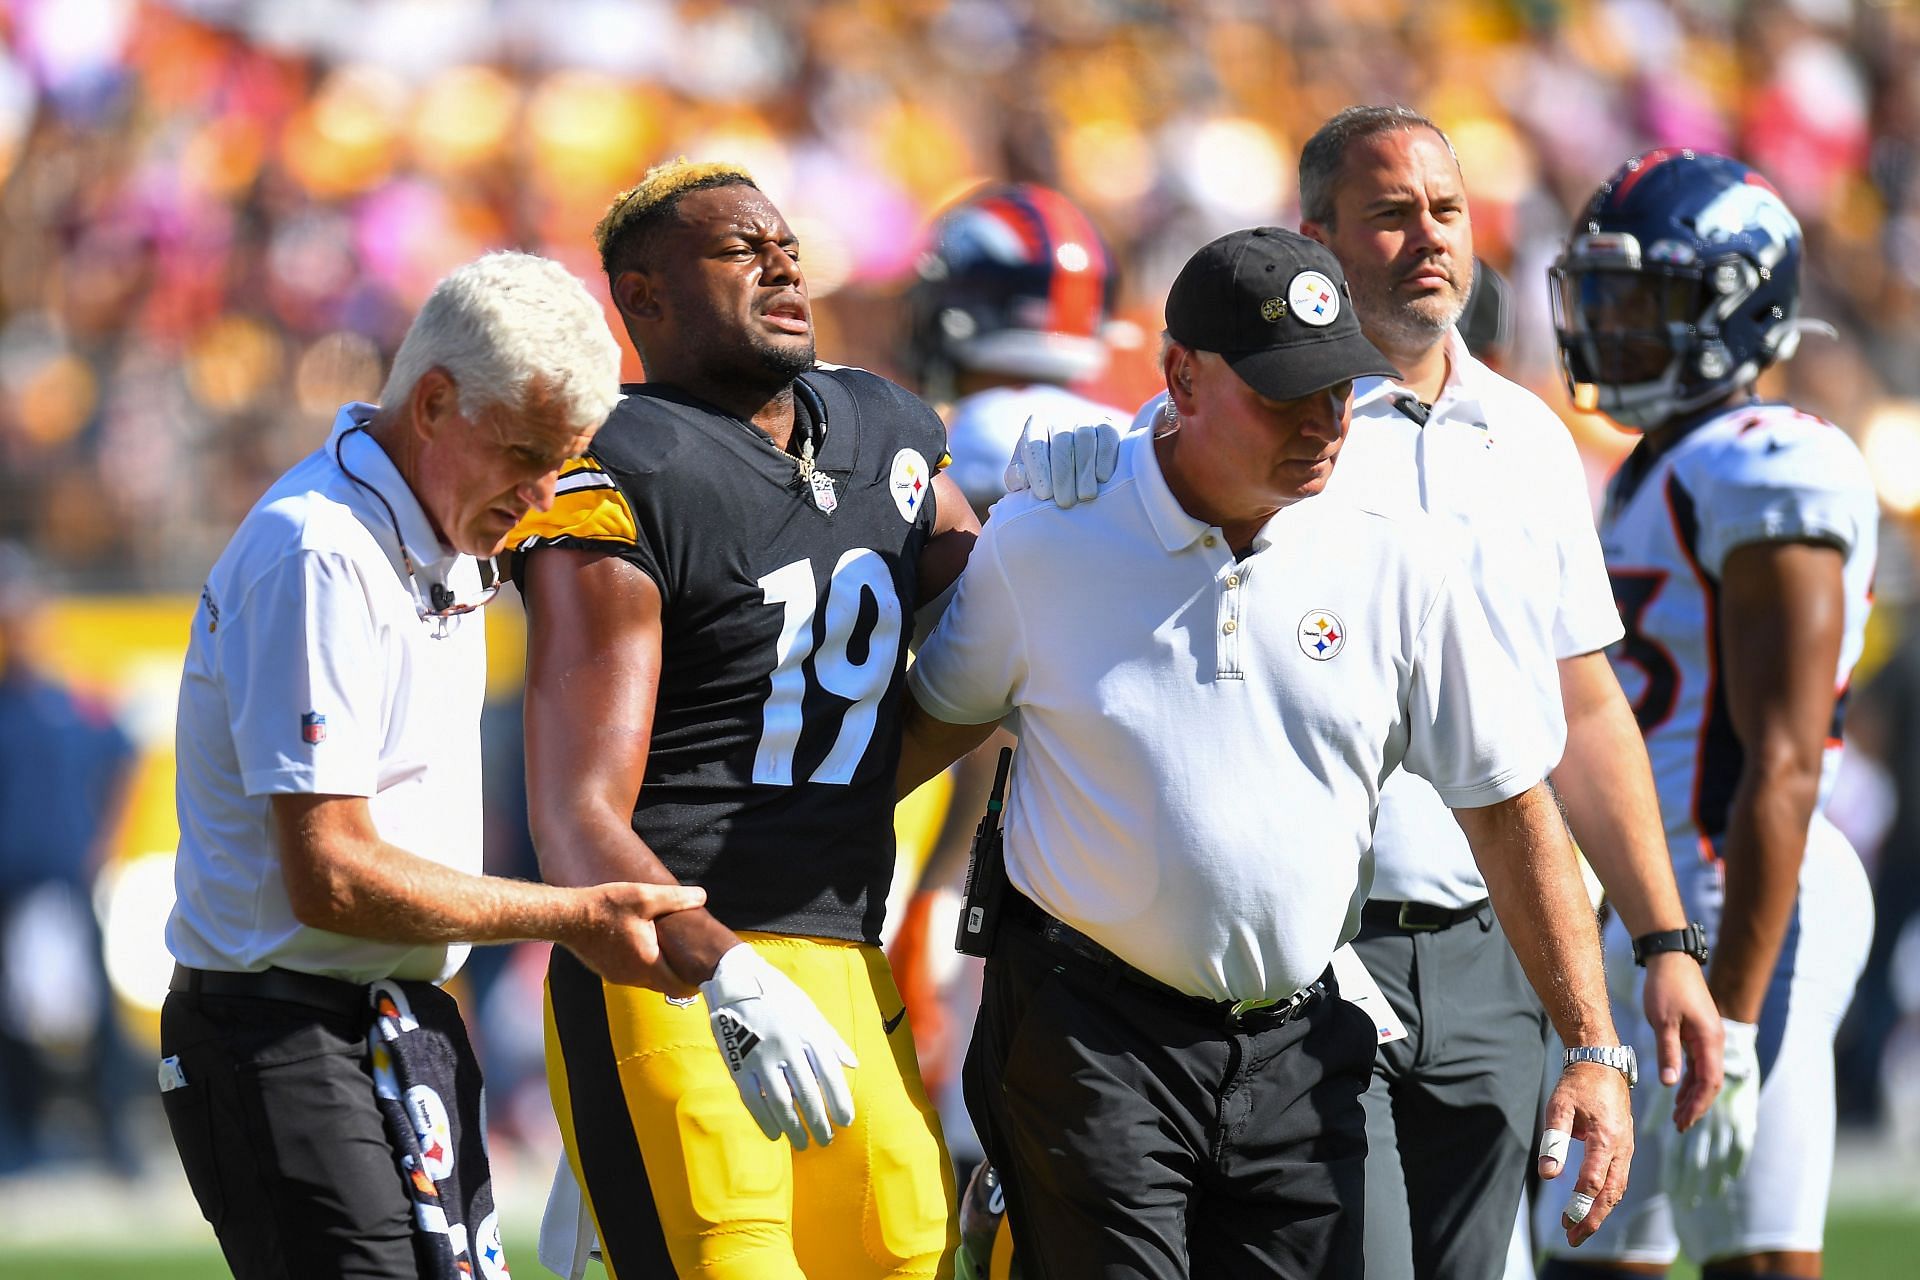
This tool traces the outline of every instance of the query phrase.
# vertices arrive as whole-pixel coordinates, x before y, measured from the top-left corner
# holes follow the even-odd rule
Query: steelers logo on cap
[[[1288,298],[1293,315],[1302,322],[1315,327],[1322,327],[1332,324],[1340,313],[1340,303],[1338,290],[1327,276],[1315,270],[1304,270],[1295,275],[1289,284]]]

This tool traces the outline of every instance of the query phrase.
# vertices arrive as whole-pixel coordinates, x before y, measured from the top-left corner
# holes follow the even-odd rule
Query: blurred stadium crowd
[[[6,238],[0,249],[0,532],[30,538],[76,585],[188,589],[265,482],[314,445],[341,399],[370,395],[407,317],[443,271],[489,245],[520,245],[595,275],[588,232],[610,193],[671,152],[744,160],[792,217],[805,245],[828,357],[886,369],[896,360],[896,295],[932,210],[986,176],[1045,181],[1082,203],[1115,245],[1134,342],[1098,390],[1129,404],[1151,384],[1150,346],[1166,284],[1191,247],[1233,226],[1292,217],[1296,145],[1326,115],[1357,100],[1417,103],[1452,132],[1468,175],[1480,252],[1518,283],[1520,376],[1556,395],[1543,277],[1574,202],[1635,147],[1672,141],[1736,151],[1771,176],[1807,225],[1812,280],[1806,311],[1841,324],[1845,342],[1808,343],[1792,392],[1854,430],[1891,423],[1877,452],[1891,469],[1920,453],[1920,432],[1892,398],[1920,391],[1920,119],[1920,10],[1854,0],[875,0],[715,3],[704,0],[57,0],[0,4],[0,165]],[[1902,506],[1920,501],[1920,478],[1888,477]],[[1593,431],[1597,455],[1619,446]]]
[[[1836,323],[1841,341],[1808,340],[1780,388],[1862,440],[1897,529],[1920,505],[1920,5],[1888,0],[179,0],[0,0],[0,538],[26,543],[70,592],[192,592],[240,517],[274,476],[321,441],[339,402],[373,396],[409,316],[443,271],[493,245],[556,256],[602,291],[589,232],[611,193],[672,153],[743,161],[788,214],[804,245],[823,358],[898,373],[903,290],[932,212],[984,178],[1039,180],[1080,202],[1111,242],[1123,273],[1112,366],[1088,393],[1130,407],[1154,389],[1153,347],[1166,285],[1195,245],[1239,225],[1294,221],[1297,145],[1334,110],[1359,101],[1415,104],[1450,130],[1468,178],[1479,253],[1515,282],[1517,343],[1507,370],[1563,407],[1543,278],[1576,204],[1623,156],[1653,143],[1734,151],[1769,175],[1805,224],[1809,261],[1804,313]],[[1890,763],[1860,807],[1880,830],[1920,782],[1920,761],[1920,676],[1880,685],[1878,754]],[[1920,898],[1920,818],[1899,815],[1881,856],[1882,912]],[[1915,642],[1893,606],[1909,599],[1906,538],[1888,537],[1879,661]],[[1630,441],[1567,406],[1568,419],[1599,481]],[[1875,1109],[1878,1040],[1851,1082],[1854,1115]],[[1887,993],[1881,1038],[1920,1002]]]

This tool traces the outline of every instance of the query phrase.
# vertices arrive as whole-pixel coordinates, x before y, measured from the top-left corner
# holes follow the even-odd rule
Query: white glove
[[[1689,1206],[1724,1195],[1732,1181],[1742,1173],[1753,1146],[1758,1124],[1759,1093],[1761,1085],[1757,1048],[1757,1025],[1722,1018],[1725,1034],[1723,1088],[1703,1117],[1683,1134],[1666,1133],[1667,1153],[1663,1171],[1664,1188],[1675,1204]]]
[[[1007,492],[1031,490],[1038,499],[1051,500],[1062,510],[1097,497],[1099,484],[1109,479],[1117,466],[1120,431],[1106,422],[1056,427],[1037,426],[1033,417],[1029,416],[1004,475]]]
[[[823,1145],[832,1141],[832,1124],[851,1125],[855,1104],[841,1067],[858,1067],[853,1053],[799,986],[742,942],[722,955],[712,978],[701,984],[715,1038],[747,1108],[770,1141],[784,1131],[797,1151],[806,1148],[811,1137]]]

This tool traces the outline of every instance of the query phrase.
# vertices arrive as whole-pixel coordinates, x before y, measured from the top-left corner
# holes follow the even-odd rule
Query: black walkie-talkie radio
[[[1004,747],[999,754],[995,777],[984,814],[978,825],[971,850],[960,917],[954,945],[961,954],[986,957],[991,951],[1008,882],[1005,870],[1001,819],[1013,750]]]

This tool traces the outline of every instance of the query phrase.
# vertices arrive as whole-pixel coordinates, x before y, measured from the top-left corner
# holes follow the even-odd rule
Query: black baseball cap
[[[1273,400],[1294,400],[1348,380],[1373,375],[1399,378],[1399,372],[1363,335],[1338,261],[1326,247],[1296,232],[1269,226],[1237,231],[1208,243],[1189,259],[1173,283],[1166,304],[1167,333],[1188,348],[1217,353],[1257,392]]]

